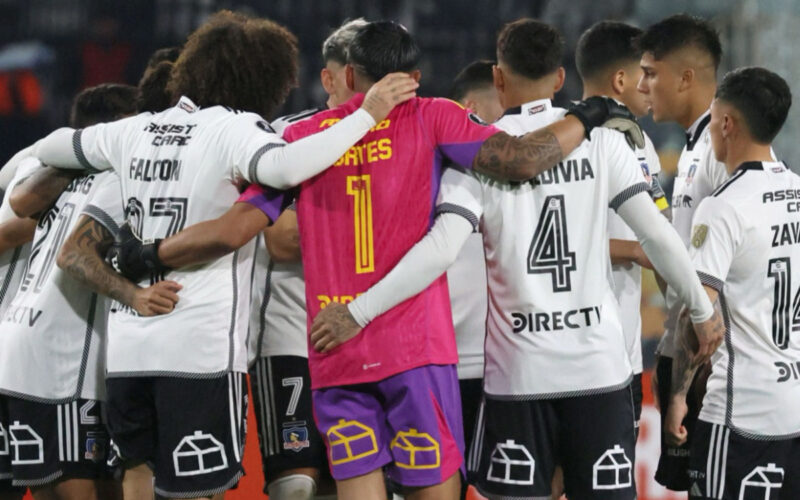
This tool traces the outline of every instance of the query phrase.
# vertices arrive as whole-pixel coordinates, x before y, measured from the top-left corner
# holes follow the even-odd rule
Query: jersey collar
[[[782,173],[788,170],[788,167],[781,161],[766,162],[754,161],[745,162],[738,166],[736,171],[756,170],[759,171],[768,171],[772,173]]]
[[[687,150],[692,151],[699,140],[701,135],[709,123],[711,118],[709,109],[694,122],[687,131],[686,134]]]
[[[538,99],[513,108],[507,109],[502,116],[516,115],[531,116],[552,108],[552,104],[550,99]]]

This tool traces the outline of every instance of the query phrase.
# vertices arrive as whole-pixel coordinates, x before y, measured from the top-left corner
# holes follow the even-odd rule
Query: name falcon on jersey
[[[594,324],[599,324],[601,320],[601,306],[593,306],[573,310],[548,312],[530,313],[511,312],[513,320],[513,333],[520,333],[527,330],[530,333],[539,332],[561,331],[567,329],[578,329],[590,327]]]
[[[149,182],[152,181],[179,181],[183,161],[170,159],[154,160],[132,157],[129,167],[129,177],[133,180]]]

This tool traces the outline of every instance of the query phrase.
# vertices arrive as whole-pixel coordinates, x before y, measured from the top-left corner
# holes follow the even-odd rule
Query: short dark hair
[[[148,60],[145,73],[152,70],[162,62],[166,61],[174,63],[178,58],[181,51],[181,47],[177,46],[166,47],[155,50]]]
[[[458,101],[464,98],[469,92],[491,86],[493,86],[493,70],[494,62],[489,60],[478,60],[471,63],[461,70],[455,78],[448,94],[449,98]]]
[[[508,65],[512,72],[524,77],[535,80],[547,75],[558,69],[562,64],[565,43],[562,34],[555,28],[545,23],[533,19],[523,18],[505,25],[499,33],[496,47],[498,60]]]
[[[167,87],[174,99],[182,95],[188,96],[199,106],[206,107],[221,105],[256,113],[268,118],[281,105],[297,82],[298,65],[297,56],[298,52],[297,39],[289,30],[268,19],[252,18],[228,11],[220,11],[189,36],[184,48],[174,66]]]
[[[760,67],[746,67],[734,70],[726,74],[716,92],[716,98],[730,104],[740,112],[749,131],[754,140],[763,144],[769,144],[776,136],[786,120],[792,101],[791,91],[786,81],[775,73]]]
[[[377,81],[386,75],[393,72],[407,72],[416,68],[420,58],[420,50],[416,42],[407,29],[400,24],[392,21],[369,22],[359,29],[349,47],[348,62],[370,77],[373,81]]]
[[[636,39],[644,32],[640,29],[625,23],[613,21],[602,21],[593,25],[580,36],[576,51],[576,64],[578,72],[584,81],[598,77],[610,69],[619,69],[614,66],[634,61],[638,62],[640,55]]]
[[[323,43],[322,50],[323,62],[326,63],[332,61],[344,65],[347,63],[349,46],[359,29],[368,23],[362,18],[347,21],[329,35]]]
[[[72,128],[84,128],[99,123],[110,122],[137,113],[136,103],[138,95],[138,89],[133,86],[121,84],[106,83],[85,89],[74,97],[72,104],[69,123]]]
[[[160,112],[172,106],[174,101],[172,94],[168,92],[167,87],[173,67],[173,63],[165,60],[146,72],[138,83],[139,95],[137,106],[139,112]]]
[[[660,60],[671,53],[686,47],[693,47],[705,52],[712,58],[715,72],[718,68],[723,54],[718,32],[709,22],[701,18],[685,14],[677,14],[662,20],[649,27],[641,36],[638,41],[638,45],[641,52],[651,52],[656,59]]]

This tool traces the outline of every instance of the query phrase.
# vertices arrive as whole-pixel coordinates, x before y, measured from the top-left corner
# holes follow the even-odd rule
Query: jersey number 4
[[[791,260],[787,257],[769,259],[768,265],[768,278],[774,278],[774,298],[772,318],[772,336],[774,344],[780,349],[784,350],[788,348],[791,331],[800,331],[800,288],[792,300],[791,293]]]
[[[554,195],[546,197],[543,207],[529,250],[527,270],[529,274],[550,274],[554,292],[566,292],[572,290],[571,273],[576,270],[576,254],[569,249],[564,195]]]

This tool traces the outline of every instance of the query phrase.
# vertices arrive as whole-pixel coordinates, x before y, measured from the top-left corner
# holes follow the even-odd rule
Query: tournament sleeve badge
[[[704,243],[708,234],[708,225],[704,224],[696,224],[693,229],[691,241],[693,246],[696,248],[700,248]]]

